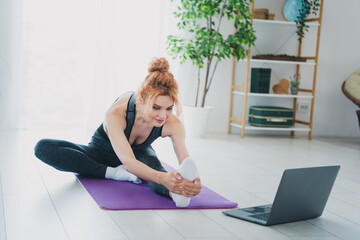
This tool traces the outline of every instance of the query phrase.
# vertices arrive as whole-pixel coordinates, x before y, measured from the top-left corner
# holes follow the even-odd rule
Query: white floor
[[[242,140],[239,135],[210,135],[202,139],[188,139],[187,145],[191,154],[197,161],[203,184],[243,207],[272,203],[283,170],[288,168],[340,164],[341,169],[323,215],[316,219],[268,227],[261,226],[225,216],[218,210],[183,210],[111,211],[101,210],[72,174],[59,172],[40,162],[33,154],[33,147],[39,138],[56,138],[86,144],[91,134],[73,131],[45,132],[17,131],[0,131],[0,195],[0,239],[16,240],[29,239],[72,239],[157,239],[290,239],[360,239],[360,139],[342,138],[318,138],[308,141],[306,137],[270,136],[247,136]],[[159,139],[154,146],[161,160],[175,166],[176,160],[170,142],[165,139]]]

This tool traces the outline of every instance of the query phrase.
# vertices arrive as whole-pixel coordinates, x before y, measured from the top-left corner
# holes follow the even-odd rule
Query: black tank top
[[[114,151],[111,145],[111,143],[105,131],[104,132],[103,124],[101,124],[92,137],[91,141],[88,145],[97,148],[101,150],[110,151]],[[134,124],[136,112],[136,97],[133,91],[132,94],[128,102],[126,114],[126,127],[124,133],[128,141],[130,136],[131,131]],[[137,145],[133,144],[130,146],[134,150],[139,150],[144,149],[151,145],[157,138],[161,136],[163,126],[159,127],[153,127],[152,131],[146,140],[142,143]]]
[[[126,127],[124,131],[125,135],[129,142],[129,139],[132,128],[134,124],[136,111],[136,106],[135,101],[136,103],[136,97],[134,92],[133,92],[128,102],[126,116]],[[161,136],[163,126],[159,127],[154,127],[148,137],[143,143],[136,145],[135,144],[131,145],[132,149],[135,150],[143,149],[147,147],[152,144],[155,140]]]

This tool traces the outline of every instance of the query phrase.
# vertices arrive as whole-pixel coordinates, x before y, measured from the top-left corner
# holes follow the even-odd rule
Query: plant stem
[[[206,72],[204,87],[203,96],[202,100],[201,107],[204,107],[206,95],[207,95],[207,91],[208,91],[207,87],[208,83],[209,75],[212,59],[212,57],[208,57]]]
[[[208,56],[207,60],[207,64],[206,71],[204,87],[202,100],[201,105],[201,107],[204,107],[206,95],[207,95],[208,88],[207,88],[209,76],[210,69],[214,51],[216,50],[214,48],[213,51],[210,58],[210,56]],[[208,19],[207,17],[207,22],[208,30],[210,33],[210,37],[212,34],[212,19],[210,16]],[[211,41],[209,44],[211,45]]]
[[[198,78],[197,91],[195,105],[196,108],[198,104],[199,86],[200,88],[200,67],[198,67]]]
[[[222,21],[224,11],[227,5],[225,4],[224,4],[222,9],[221,12],[219,21],[218,26],[217,32],[219,32],[221,24],[221,19]]]
[[[215,51],[216,51],[216,47],[212,50],[211,57],[208,57],[208,61],[205,79],[204,89],[203,96],[202,100],[201,107],[204,107],[205,103],[206,96],[212,82],[215,71],[219,60],[217,59],[214,69],[211,76],[210,81],[208,81],[209,79],[209,74],[211,67],[211,65]],[[217,32],[219,32],[222,18],[223,18],[223,13],[226,7],[226,4],[224,4],[222,9],[221,12],[218,25]],[[210,24],[207,24],[210,34],[212,33],[212,27],[211,22],[212,20],[210,16]]]
[[[215,72],[219,61],[219,60],[218,58],[215,64],[215,67],[214,68],[211,76],[210,81],[207,87],[207,91],[208,91],[212,82],[214,75]]]

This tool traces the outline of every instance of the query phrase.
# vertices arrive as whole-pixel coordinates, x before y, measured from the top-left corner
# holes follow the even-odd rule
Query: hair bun
[[[152,60],[148,69],[149,74],[150,73],[158,71],[159,72],[168,72],[169,70],[169,62],[164,58],[156,58]]]

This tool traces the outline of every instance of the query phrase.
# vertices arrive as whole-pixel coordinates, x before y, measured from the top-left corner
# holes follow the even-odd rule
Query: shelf
[[[294,22],[283,21],[277,20],[269,20],[257,19],[253,19],[253,23],[258,24],[268,24],[283,25],[292,26],[296,26],[296,23]],[[306,25],[313,27],[317,27],[321,25],[317,22],[306,22]]]
[[[231,133],[232,127],[241,128],[241,137],[244,138],[246,130],[254,130],[280,132],[291,132],[293,136],[295,131],[307,133],[310,141],[312,137],[315,90],[311,89],[299,89],[299,93],[295,95],[290,94],[290,88],[287,94],[275,94],[269,87],[269,93],[254,93],[250,92],[251,87],[251,68],[262,67],[278,69],[284,72],[296,69],[296,74],[302,74],[304,70],[313,76],[306,79],[309,85],[315,86],[316,84],[320,40],[320,32],[322,25],[322,16],[323,2],[322,0],[318,10],[319,16],[316,12],[313,17],[305,20],[305,24],[311,28],[312,34],[304,36],[309,40],[296,44],[293,35],[297,33],[298,27],[297,23],[283,20],[251,19],[252,26],[256,31],[260,33],[257,37],[264,40],[256,42],[256,50],[261,50],[257,56],[257,51],[251,52],[252,47],[248,46],[248,55],[246,59],[238,60],[233,57],[232,78],[229,121],[228,126],[228,133]],[[292,102],[294,125],[290,127],[283,127],[273,124],[274,127],[264,127],[254,126],[248,123],[248,112],[249,108],[248,104],[255,102],[258,105],[267,105],[272,106],[276,104],[282,105],[282,103],[288,105]],[[307,102],[312,102],[309,105],[310,114],[305,117],[310,119],[304,121],[296,120],[296,116],[297,100]],[[266,55],[274,50],[272,47],[282,43],[281,48],[286,45],[286,49],[284,49],[284,55]],[[309,55],[302,54],[302,48],[315,47],[315,51]],[[241,74],[245,78],[245,82],[240,77],[242,85],[236,85],[237,74]],[[239,108],[233,106],[234,102],[239,100],[243,102],[243,106]],[[296,57],[286,54],[295,54],[295,52],[289,48],[293,46],[297,46]],[[254,12],[255,0],[251,4],[251,12]],[[232,113],[237,110],[237,114]],[[235,114],[239,118],[234,118]]]
[[[266,127],[258,127],[247,124],[245,126],[245,130],[252,130],[271,131],[299,131],[308,132],[310,131],[310,127],[306,125],[296,123],[294,127],[289,127],[291,128],[286,127],[286,128]],[[237,123],[232,122],[231,125],[232,126],[242,129],[242,125]]]
[[[307,99],[311,99],[314,97],[311,95],[301,95],[281,94],[276,94],[256,93],[252,93],[248,92],[247,96],[263,97],[267,97],[284,98],[290,98]],[[233,91],[233,94],[241,95],[245,95],[245,92],[237,91]]]
[[[265,63],[274,64],[272,63],[279,64],[293,64],[298,65],[296,64],[303,65],[316,65],[316,63],[314,62],[309,62],[293,61],[288,61],[272,60],[255,59],[251,59],[250,62],[251,63]],[[245,62],[249,61],[246,59],[242,59],[244,60],[239,60]]]

